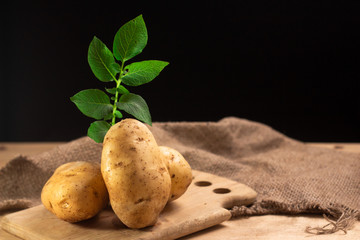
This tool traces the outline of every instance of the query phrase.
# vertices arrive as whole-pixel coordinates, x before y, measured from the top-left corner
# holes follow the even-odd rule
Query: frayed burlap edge
[[[343,231],[346,235],[348,229],[349,230],[353,227],[355,223],[360,217],[360,215],[358,211],[344,211],[339,218],[338,218],[334,220],[330,219],[327,215],[323,214],[324,219],[329,223],[321,227],[315,227],[307,226],[305,230],[305,232],[312,234],[319,235],[331,234],[339,231]]]
[[[243,216],[249,216],[271,214],[288,214],[297,215],[303,213],[310,214],[308,213],[318,214],[322,213],[324,218],[328,223],[323,226],[319,226],[315,227],[308,226],[305,228],[305,232],[310,234],[319,235],[331,234],[342,230],[345,234],[352,228],[357,220],[360,220],[360,212],[349,208],[345,206],[332,205],[326,207],[322,207],[318,204],[310,204],[306,202],[302,202],[294,204],[290,204],[266,200],[256,202],[250,206],[236,206],[231,209],[232,218],[235,218]]]
[[[313,213],[320,214],[325,213],[329,220],[333,218],[338,219],[336,229],[344,229],[342,220],[346,219],[350,210],[341,210],[335,206],[326,206],[330,198],[324,203],[311,204],[315,200],[298,203],[297,199],[285,196],[277,197],[270,202],[269,191],[260,191],[264,185],[253,180],[258,179],[263,180],[273,176],[280,176],[284,166],[272,167],[270,159],[275,163],[281,160],[285,163],[303,163],[310,159],[315,162],[325,164],[319,165],[319,169],[324,169],[328,163],[327,159],[335,159],[335,164],[343,164],[342,159],[352,160],[352,165],[346,161],[348,167],[354,166],[350,169],[357,169],[360,158],[346,153],[343,158],[339,153],[333,152],[328,149],[324,150],[314,149],[284,136],[264,125],[246,120],[234,118],[226,118],[216,123],[203,122],[199,123],[154,123],[153,132],[160,144],[175,148],[182,153],[195,169],[230,178],[236,181],[243,182],[259,192],[258,200],[252,207],[236,207],[232,210],[233,216],[276,214],[292,214]],[[0,202],[9,205],[3,209],[19,207],[23,208],[32,207],[34,196],[40,196],[41,187],[52,172],[59,164],[74,160],[99,161],[101,152],[101,145],[94,143],[91,139],[84,137],[65,144],[52,150],[33,157],[23,157],[16,160],[24,160],[23,168],[12,162],[4,169],[0,169],[0,182],[5,186],[0,193]],[[343,204],[349,204],[359,210],[355,202],[348,201]],[[263,163],[258,170],[254,168],[256,162]],[[14,171],[5,173],[10,165]],[[11,196],[4,196],[6,188]],[[342,171],[342,175],[348,176],[348,172]],[[9,204],[8,199],[17,201]],[[37,188],[29,191],[29,186]],[[334,153],[338,155],[337,159],[333,158]],[[35,179],[27,179],[30,175]],[[319,230],[317,234],[325,234]],[[281,155],[283,150],[287,155]],[[285,186],[278,186],[279,190]],[[354,183],[352,188],[357,189]],[[243,177],[244,173],[248,177]]]

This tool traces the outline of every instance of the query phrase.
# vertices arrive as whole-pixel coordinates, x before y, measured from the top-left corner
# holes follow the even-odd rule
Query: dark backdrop
[[[200,2],[168,1],[164,3],[153,1],[72,1],[6,1],[1,4],[1,61],[0,65],[1,93],[0,141],[67,141],[85,135],[88,127],[93,120],[82,115],[68,98],[81,90],[89,88],[102,88],[106,86],[94,77],[87,63],[87,49],[94,35],[98,36],[111,50],[113,37],[120,26],[141,13],[147,25],[149,37],[148,46],[133,61],[155,59],[169,61],[170,65],[151,83],[130,90],[141,95],[147,100],[154,121],[216,121],[227,116],[235,116],[264,123],[293,138],[304,141],[360,141],[359,54],[360,1],[286,1],[245,0],[241,1],[208,1]]]

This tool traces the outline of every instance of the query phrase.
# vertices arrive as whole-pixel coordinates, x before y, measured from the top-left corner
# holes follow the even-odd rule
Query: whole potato
[[[41,200],[44,206],[51,212],[61,219],[70,222],[76,222],[91,218],[107,205],[109,201],[107,190],[100,171],[100,164],[78,161],[64,164],[57,168],[54,173],[46,183],[43,188],[41,194]]]
[[[171,189],[169,197],[169,201],[173,201],[183,195],[192,181],[192,171],[190,166],[183,156],[176,150],[169,147],[164,146],[160,146],[160,151],[167,166],[171,179]]]
[[[104,138],[101,162],[101,171],[109,193],[111,206],[118,217],[125,225],[131,228],[141,228],[153,225],[156,223],[158,216],[167,203],[170,192],[171,184],[170,176],[166,166],[162,159],[159,148],[150,130],[142,123],[134,119],[124,119],[111,127]]]

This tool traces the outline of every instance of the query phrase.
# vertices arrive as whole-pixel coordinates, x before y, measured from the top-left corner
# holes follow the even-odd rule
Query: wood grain
[[[190,234],[215,225],[230,219],[231,213],[225,208],[230,208],[235,205],[247,205],[253,203],[256,198],[256,192],[247,186],[243,184],[210,174],[198,171],[193,171],[194,179],[187,192],[181,197],[175,201],[168,204],[162,212],[156,225],[140,230],[127,228],[118,219],[111,209],[106,209],[99,214],[95,218],[76,224],[72,224],[61,220],[45,209],[42,205],[7,215],[2,220],[1,225],[3,229],[21,238],[28,240],[55,240],[72,239],[76,240],[91,239],[97,240],[104,239],[110,240],[121,239],[145,239],[149,240],[156,239],[173,239]]]
[[[302,239],[344,240],[358,240],[360,235],[360,222],[357,222],[352,230],[348,231],[346,235],[341,231],[331,235],[315,236],[304,233],[305,226],[322,226],[328,223],[321,215],[309,215],[292,216],[270,215],[232,219],[198,232],[179,238],[183,240],[211,240],[226,239],[233,240],[237,239],[266,240],[291,239],[297,240]],[[7,142],[2,142],[0,145],[0,166],[2,166],[14,156],[18,154],[29,155],[37,154],[51,149],[62,143],[48,142],[44,143],[34,142],[36,143],[23,142],[17,143]],[[306,143],[309,145],[317,147],[322,147],[334,149],[337,151],[360,153],[360,143]],[[0,239],[13,240],[19,240],[21,239],[0,229]],[[0,212],[0,221],[2,216],[9,212]]]

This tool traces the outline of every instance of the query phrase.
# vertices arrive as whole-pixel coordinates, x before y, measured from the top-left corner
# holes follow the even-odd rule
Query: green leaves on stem
[[[142,85],[151,82],[170,63],[157,60],[151,60],[136,62],[126,65],[124,63],[142,52],[146,45],[148,38],[146,26],[142,16],[142,14],[122,26],[116,33],[113,44],[113,52],[111,52],[103,42],[95,36],[89,45],[88,54],[88,62],[93,73],[101,82],[115,82],[115,87],[109,88],[105,88],[106,92],[96,89],[89,89],[81,91],[70,98],[84,115],[98,120],[93,122],[88,129],[88,136],[97,142],[102,142],[105,135],[109,128],[116,123],[116,119],[121,119],[123,116],[122,111],[126,112],[139,120],[151,125],[152,123],[150,112],[146,101],[140,96],[132,93],[126,88],[122,84],[133,87]],[[116,60],[120,61],[119,65]],[[109,98],[108,94],[112,95]]]
[[[152,125],[151,115],[150,114],[148,106],[144,99],[139,95],[129,93],[121,96],[118,103],[117,102],[117,107],[121,110],[122,110],[133,116],[139,120],[144,122],[150,125]]]
[[[109,96],[102,91],[97,89],[89,89],[87,90],[83,90],[76,94],[72,97],[70,98],[72,102],[76,103],[75,104],[82,113],[87,116],[93,118],[98,119],[96,120],[102,119],[108,115],[113,109]]]
[[[103,142],[104,137],[111,126],[112,125],[105,121],[96,121],[92,123],[88,129],[88,136],[94,140],[94,141],[99,143],[102,142]]]
[[[150,61],[135,62],[125,67],[125,73],[123,77],[122,78],[122,82],[127,85],[130,86],[138,86],[149,82],[153,80],[169,63],[167,62],[155,60],[148,60]]]
[[[134,57],[140,53],[145,47],[147,43],[148,37],[147,30],[142,15],[139,16],[125,24],[119,29],[115,36],[113,43],[113,52],[116,59],[122,62],[124,62]]]
[[[120,66],[115,61],[112,53],[106,46],[103,42],[96,37],[94,37],[90,44],[88,51],[88,62],[94,74],[100,81],[107,82],[111,81],[116,80],[116,74],[120,72],[121,70]]]

